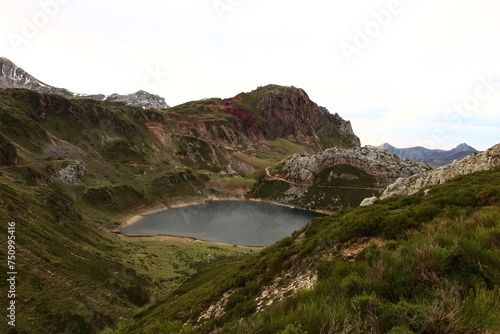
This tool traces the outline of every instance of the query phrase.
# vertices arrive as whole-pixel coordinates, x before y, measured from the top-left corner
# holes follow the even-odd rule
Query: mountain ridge
[[[436,167],[446,165],[453,162],[454,160],[463,158],[468,155],[480,152],[465,143],[460,144],[456,147],[450,150],[430,149],[421,146],[406,148],[397,148],[387,143],[385,143],[377,147],[386,149],[391,153],[397,154],[399,156],[404,159],[418,161],[422,161],[430,163]]]
[[[80,94],[72,92],[64,88],[58,88],[47,84],[39,80],[7,58],[0,56],[0,88],[22,88],[27,89],[44,94],[53,94],[61,96],[68,99],[90,99],[98,101],[121,102],[134,107],[161,109],[169,108],[163,97],[140,90],[134,93],[126,95],[113,94],[108,96],[101,94]]]

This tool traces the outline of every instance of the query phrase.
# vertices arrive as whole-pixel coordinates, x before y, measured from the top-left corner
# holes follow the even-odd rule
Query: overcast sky
[[[270,83],[303,88],[315,102],[351,121],[355,132],[364,144],[377,145],[388,142],[398,147],[422,146],[448,149],[464,142],[482,151],[500,141],[500,2],[496,0],[355,0],[162,0],[33,0],[14,1],[0,0],[3,6],[0,15],[0,56],[4,56],[48,84],[80,93],[129,93],[142,89],[161,95],[171,106],[207,97],[230,97]]]

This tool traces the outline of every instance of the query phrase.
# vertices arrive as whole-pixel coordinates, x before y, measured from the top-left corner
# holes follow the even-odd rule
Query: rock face
[[[303,89],[273,85],[268,85],[247,93],[242,93],[232,98],[223,100],[224,104],[220,109],[239,118],[244,124],[248,131],[254,135],[258,140],[267,139],[286,138],[303,142],[315,143],[324,148],[331,147],[326,143],[328,137],[337,137],[338,144],[347,147],[360,146],[360,140],[354,133],[350,122],[342,119],[338,114],[332,114],[325,108],[319,106],[311,100]]]
[[[60,181],[67,184],[73,185],[78,183],[78,177],[81,176],[85,175],[85,174],[87,170],[87,165],[84,163],[78,161],[74,161],[76,162],[59,171],[55,174],[55,178]]]
[[[21,68],[17,66],[11,61],[4,57],[0,57],[0,88],[19,88],[28,89],[43,94],[50,94],[59,95],[69,99],[90,99],[99,101],[122,102],[131,106],[145,108],[164,109],[169,107],[166,103],[164,98],[141,90],[135,93],[127,95],[123,95],[113,94],[107,97],[103,94],[96,94],[92,95],[82,94],[77,94],[62,88],[58,88],[48,85],[37,79]]]
[[[413,176],[403,179],[399,179],[394,183],[387,187],[381,197],[382,199],[394,196],[400,195],[404,196],[413,194],[424,187],[443,183],[452,178],[459,175],[463,175],[475,172],[487,170],[500,167],[500,143],[483,152],[471,155],[466,157],[461,160],[456,160],[451,164],[440,167],[430,172]]]
[[[317,175],[323,170],[329,167],[337,165],[350,165],[359,168],[372,175],[379,176],[390,179],[395,179],[401,177],[407,177],[414,174],[431,170],[433,168],[429,164],[422,162],[415,162],[401,159],[395,155],[389,153],[385,150],[367,147],[350,149],[332,148],[326,150],[318,154],[313,155],[307,154],[294,154],[290,160],[285,165],[283,169],[287,179],[297,182],[312,185],[315,180],[315,175]]]
[[[401,148],[397,148],[387,143],[380,145],[380,148],[385,148],[391,153],[396,154],[402,158],[417,161],[425,161],[437,167],[452,163],[454,160],[463,158],[474,153],[478,153],[477,150],[464,143],[451,150],[433,150],[422,147]]]

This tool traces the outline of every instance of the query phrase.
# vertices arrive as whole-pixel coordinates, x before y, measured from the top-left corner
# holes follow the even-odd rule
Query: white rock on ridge
[[[158,95],[149,93],[145,91],[141,90],[135,93],[124,95],[113,94],[106,98],[105,97],[105,101],[112,102],[122,102],[128,105],[143,108],[164,109],[169,107],[166,103],[164,98]]]
[[[363,170],[369,174],[394,179],[401,177],[407,177],[414,174],[432,170],[432,166],[423,162],[416,162],[402,159],[395,155],[383,150],[372,147],[359,147],[348,149],[334,147],[317,154],[313,155],[301,153],[294,154],[291,158],[285,165],[283,169],[286,175],[287,179],[306,184],[311,185],[315,182],[315,176],[326,168],[342,164],[346,164],[354,166]]]
[[[399,179],[394,183],[388,186],[380,198],[383,199],[399,195],[404,196],[413,194],[417,192],[422,188],[432,185],[441,184],[454,177],[460,175],[464,175],[475,172],[483,171],[495,168],[500,167],[500,143],[486,150],[486,151],[468,156],[460,160],[456,160],[452,163],[448,165],[440,167],[430,172],[411,176],[404,179]]]

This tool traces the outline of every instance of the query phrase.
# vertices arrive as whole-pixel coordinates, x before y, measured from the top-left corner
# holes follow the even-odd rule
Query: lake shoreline
[[[121,217],[121,219],[116,219],[119,225],[109,232],[113,233],[119,238],[125,240],[131,240],[156,241],[189,243],[198,242],[215,245],[245,248],[252,249],[262,249],[267,246],[250,246],[243,243],[214,242],[193,236],[178,234],[171,234],[139,235],[122,234],[123,230],[139,222],[144,218],[149,215],[166,211],[172,209],[214,202],[228,201],[233,202],[248,202],[265,203],[293,209],[297,209],[316,213],[325,214],[324,212],[314,211],[294,206],[256,198],[228,197],[223,197],[210,196],[201,198],[193,198],[184,200],[174,201],[167,205],[160,203],[136,211],[127,216]]]
[[[112,230],[113,233],[117,233],[139,221],[145,216],[165,211],[171,209],[194,205],[199,205],[211,201],[243,201],[262,202],[292,208],[321,213],[322,214],[332,214],[327,212],[307,210],[307,209],[272,201],[255,198],[248,199],[240,197],[222,197],[210,196],[202,199],[177,201],[167,206],[163,204],[154,205],[140,210],[136,213],[133,213],[118,220],[119,225]]]
[[[147,236],[137,235],[138,236],[132,235],[124,235],[118,232],[119,238],[126,239],[139,240],[143,239],[146,241],[167,241],[172,242],[195,243],[201,243],[213,245],[242,248],[252,250],[260,250],[265,248],[265,246],[259,246],[237,245],[233,245],[225,243],[216,242],[200,239],[193,237],[183,236],[164,234]]]

